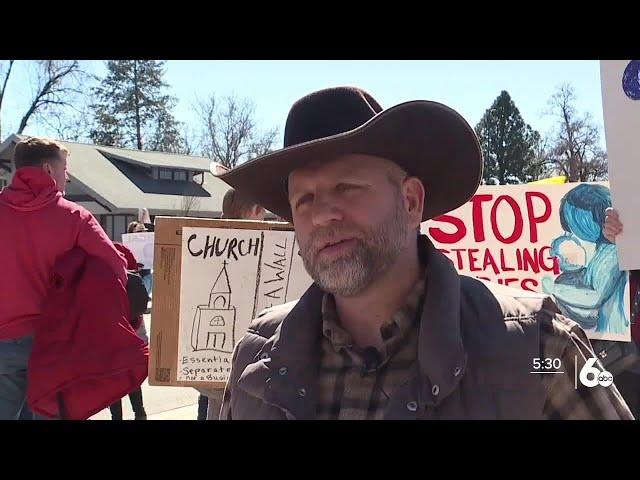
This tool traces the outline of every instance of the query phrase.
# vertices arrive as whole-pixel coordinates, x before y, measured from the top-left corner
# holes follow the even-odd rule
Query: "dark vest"
[[[449,260],[434,248],[428,239],[422,235],[420,242],[421,257],[426,259],[428,284],[419,325],[418,357],[412,369],[411,380],[393,392],[386,408],[385,419],[542,419],[545,391],[538,375],[531,374],[533,358],[540,357],[540,321],[549,321],[558,310],[547,296],[483,282],[458,274]],[[299,301],[270,308],[253,321],[247,333],[236,347],[226,398],[221,414],[221,419],[314,419],[316,406],[315,377],[320,358],[321,318],[320,306],[323,292],[314,284]]]

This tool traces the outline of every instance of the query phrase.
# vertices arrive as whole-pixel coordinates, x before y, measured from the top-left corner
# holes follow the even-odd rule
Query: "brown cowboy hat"
[[[383,110],[375,99],[362,89],[351,87],[338,87],[315,92],[297,101],[290,110],[285,127],[284,148],[251,160],[231,170],[212,164],[212,172],[235,189],[245,192],[268,210],[290,221],[292,217],[286,186],[289,174],[295,169],[316,161],[329,161],[346,154],[365,154],[384,158],[392,161],[423,182],[426,192],[423,220],[427,220],[455,209],[468,201],[478,188],[482,177],[482,154],[475,132],[456,111],[440,103],[429,101],[411,101]]]

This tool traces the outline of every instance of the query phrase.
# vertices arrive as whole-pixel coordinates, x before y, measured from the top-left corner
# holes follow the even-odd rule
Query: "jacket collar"
[[[282,409],[292,418],[313,418],[315,407],[315,379],[318,367],[319,345],[322,335],[321,305],[323,292],[315,283],[309,288],[284,319],[258,355],[263,358],[247,366],[239,378],[238,386],[250,394]],[[421,312],[418,350],[419,392],[420,403],[431,405],[437,404],[454,390],[466,367],[466,355],[461,337],[460,316],[460,279],[452,263],[436,249],[426,236],[421,235],[418,242],[421,260],[426,263],[426,292]]]

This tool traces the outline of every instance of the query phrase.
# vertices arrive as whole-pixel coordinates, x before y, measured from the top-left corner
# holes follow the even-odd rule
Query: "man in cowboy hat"
[[[561,316],[549,297],[480,281],[457,273],[451,262],[417,231],[421,223],[458,207],[471,199],[482,177],[482,156],[474,131],[460,115],[444,105],[427,101],[407,102],[385,110],[366,92],[357,88],[341,87],[314,92],[293,104],[286,122],[284,148],[218,175],[237,190],[246,192],[271,212],[293,222],[303,262],[314,282],[300,300],[266,310],[254,320],[235,350],[220,419],[597,419],[633,419],[615,385],[586,388],[573,381],[592,353],[588,339],[577,324]],[[562,363],[557,375],[531,374],[538,362],[558,358]]]

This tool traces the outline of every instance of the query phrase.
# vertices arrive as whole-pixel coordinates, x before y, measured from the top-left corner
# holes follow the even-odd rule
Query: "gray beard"
[[[323,290],[329,293],[343,297],[353,297],[363,292],[386,272],[397,260],[404,246],[405,236],[407,229],[408,219],[402,203],[398,201],[396,206],[382,222],[361,235],[352,251],[334,260],[328,261],[318,261],[308,248],[301,250],[301,254],[305,268],[316,284]],[[336,233],[345,229],[338,227],[334,227],[330,230],[325,228],[324,232],[332,231]]]

